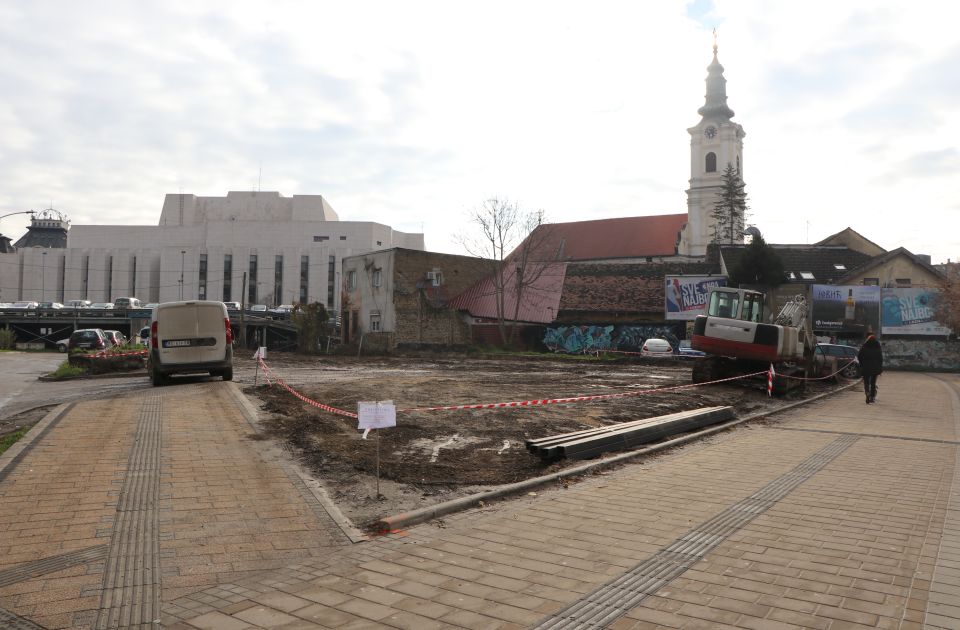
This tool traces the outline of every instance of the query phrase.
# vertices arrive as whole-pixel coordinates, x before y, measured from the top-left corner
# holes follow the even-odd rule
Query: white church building
[[[279,192],[230,191],[225,197],[201,197],[190,194],[169,194],[165,197],[158,225],[77,225],[69,228],[64,220],[59,227],[66,235],[66,247],[31,246],[29,235],[20,241],[16,252],[0,254],[0,302],[31,301],[65,302],[76,298],[107,303],[120,296],[138,297],[144,302],[162,302],[183,299],[204,299],[273,305],[318,302],[335,312],[340,306],[340,270],[343,257],[391,247],[424,250],[424,234],[399,232],[380,223],[342,221],[322,195],[281,196]],[[49,216],[32,221],[31,229],[56,229]]]

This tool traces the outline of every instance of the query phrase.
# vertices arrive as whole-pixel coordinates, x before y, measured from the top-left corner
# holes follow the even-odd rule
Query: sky
[[[729,0],[455,2],[117,1],[0,0],[0,214],[55,207],[76,224],[157,224],[165,193],[223,196],[230,190],[277,190],[283,195],[322,194],[344,221],[375,221],[405,232],[424,232],[427,250],[465,254],[458,237],[471,234],[468,213],[492,197],[508,199],[527,211],[543,210],[550,222],[684,213],[690,169],[690,128],[699,122],[715,27],[730,107],[745,131],[743,171],[752,222],[770,243],[814,243],[849,226],[888,250],[903,246],[938,263],[960,258],[960,5],[954,2],[873,0],[784,2]],[[17,240],[30,218],[18,215],[0,220],[0,232]]]

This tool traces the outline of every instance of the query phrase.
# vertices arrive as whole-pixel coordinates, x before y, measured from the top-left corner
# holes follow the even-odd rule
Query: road
[[[38,377],[53,371],[65,360],[65,355],[57,353],[33,352],[1,352],[0,357],[0,432],[3,432],[3,422],[13,416],[41,406],[48,406],[76,400],[94,399],[141,388],[148,384],[145,376],[69,380],[54,382],[39,382]]]

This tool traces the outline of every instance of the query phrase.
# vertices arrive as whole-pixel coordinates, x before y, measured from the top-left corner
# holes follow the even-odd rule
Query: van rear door
[[[223,306],[218,303],[172,303],[170,308],[158,307],[157,319],[158,325],[158,349],[161,355],[161,362],[165,364],[200,363],[223,360],[226,350]]]

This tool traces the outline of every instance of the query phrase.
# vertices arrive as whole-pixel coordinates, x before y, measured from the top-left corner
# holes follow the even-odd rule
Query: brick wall
[[[489,261],[472,257],[400,249],[396,251],[395,271],[394,306],[396,317],[393,347],[407,345],[428,345],[455,346],[471,344],[469,325],[459,313],[444,306],[448,301],[474,284],[489,273]],[[441,285],[435,287],[426,277],[426,272],[439,268],[443,279]]]

